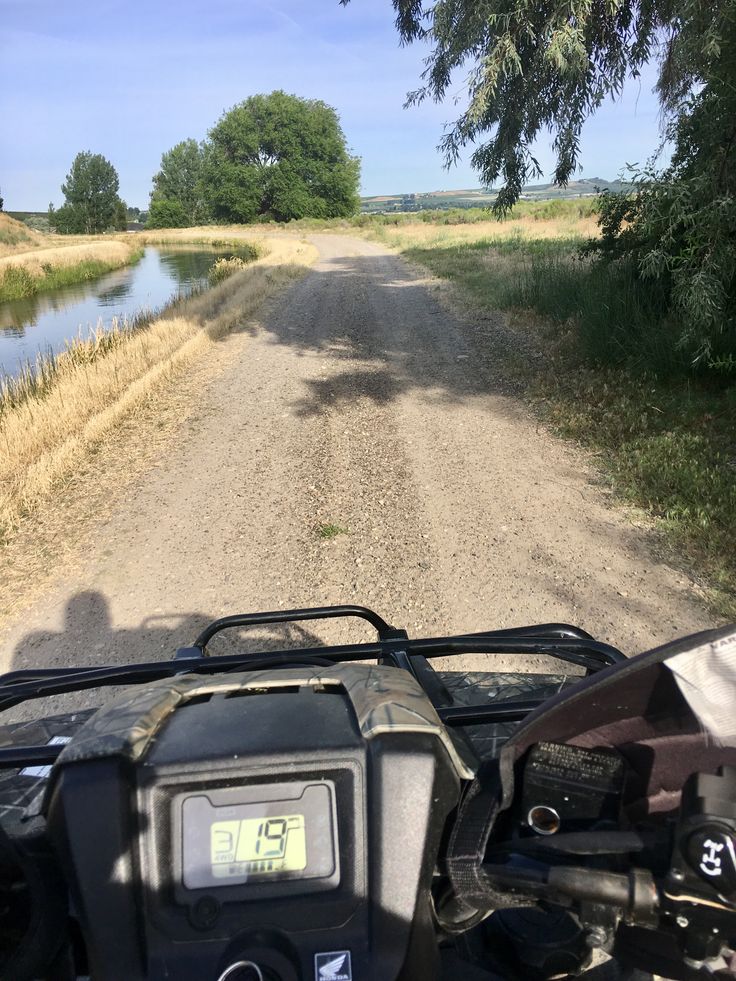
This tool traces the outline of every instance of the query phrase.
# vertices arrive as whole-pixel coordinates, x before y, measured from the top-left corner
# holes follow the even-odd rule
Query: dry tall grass
[[[0,256],[27,250],[39,246],[43,240],[44,236],[17,220],[4,213],[0,212]]]
[[[0,259],[0,278],[7,267],[22,267],[39,279],[51,268],[67,267],[90,261],[98,261],[113,264],[125,265],[129,260],[132,253],[140,246],[131,235],[130,241],[121,241],[108,238],[103,238],[79,244],[53,246],[17,253]]]
[[[261,225],[240,225],[220,226],[208,225],[199,227],[152,230],[134,235],[137,245],[193,245],[200,244],[214,246],[236,246],[239,242],[251,243],[267,243],[274,239],[281,241],[285,238],[283,229],[272,230]]]
[[[591,238],[598,237],[599,231],[595,217],[575,218],[563,216],[542,221],[529,217],[503,222],[492,220],[470,224],[436,225],[419,221],[397,225],[379,225],[369,229],[369,234],[388,244],[404,249],[427,247],[448,247],[476,242],[486,242],[492,247],[494,243],[517,241],[521,243],[529,241]]]
[[[55,233],[46,233],[37,231],[4,213],[0,212],[0,258],[38,250],[57,249],[63,249],[82,244],[93,244],[99,242],[109,242],[118,238],[132,246],[128,239],[136,238],[122,233],[115,235],[62,235]]]
[[[30,296],[40,291],[90,279],[133,262],[139,247],[132,235],[126,239],[116,239],[106,236],[89,237],[84,239],[44,235],[34,231],[4,216],[6,220],[0,223],[0,302]]]
[[[269,237],[267,254],[212,289],[177,305],[174,311],[137,330],[123,331],[96,350],[94,340],[77,344],[58,358],[52,383],[19,402],[0,405],[0,537],[8,537],[24,516],[55,492],[65,474],[71,472],[84,456],[101,445],[116,424],[193,360],[203,358],[215,340],[250,317],[266,297],[288,281],[302,275],[316,257],[316,249],[293,237]]]

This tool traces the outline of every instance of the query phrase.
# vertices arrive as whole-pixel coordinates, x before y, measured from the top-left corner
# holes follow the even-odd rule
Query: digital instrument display
[[[181,876],[185,889],[202,889],[306,879],[329,879],[337,876],[337,836],[334,785],[330,780],[310,783],[302,782],[204,790],[180,796],[175,807],[179,808],[182,845]]]
[[[307,866],[306,850],[305,821],[303,813],[262,818],[218,821],[211,824],[211,864],[213,877],[220,878],[253,874],[268,874],[281,871],[292,872],[302,872]]]

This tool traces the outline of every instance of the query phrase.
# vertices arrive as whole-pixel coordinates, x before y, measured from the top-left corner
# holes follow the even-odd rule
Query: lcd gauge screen
[[[334,825],[334,789],[330,782],[252,786],[236,789],[202,791],[181,800],[182,858],[182,881],[187,890],[288,880],[328,878],[335,872],[336,832]]]
[[[262,818],[216,821],[211,825],[210,838],[212,875],[216,878],[241,877],[251,874],[269,874],[279,872],[301,872],[307,867],[305,828],[305,818],[303,813]]]

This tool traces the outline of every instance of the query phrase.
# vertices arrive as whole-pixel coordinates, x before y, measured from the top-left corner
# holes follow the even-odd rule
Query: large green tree
[[[675,147],[671,165],[663,169],[652,164],[635,176],[635,192],[625,197],[607,196],[603,203],[604,253],[610,258],[634,262],[639,276],[658,280],[674,317],[672,341],[696,360],[736,367],[736,166],[736,0],[434,0],[393,0],[398,32],[404,44],[419,40],[430,44],[421,86],[408,96],[408,106],[430,98],[439,101],[466,82],[462,110],[439,144],[450,166],[465,148],[473,147],[471,160],[487,186],[502,180],[495,209],[502,213],[516,202],[524,184],[543,173],[533,153],[534,140],[549,130],[556,155],[555,181],[564,185],[579,163],[582,124],[608,98],[619,94],[627,78],[638,76],[646,62],[659,64],[658,90],[667,137]]]
[[[86,151],[76,155],[62,188],[65,199],[64,205],[53,213],[53,220],[56,230],[63,233],[98,233],[114,226],[120,199],[118,195],[119,181],[116,169],[104,156]]]
[[[209,134],[210,138],[205,151],[203,178],[204,191],[214,217],[223,221],[250,222],[262,217],[283,221],[304,217],[339,217],[354,214],[358,208],[359,160],[350,155],[335,111],[321,101],[302,99],[279,90],[266,95],[253,96],[226,112]]]
[[[149,227],[179,227],[196,225],[208,220],[208,211],[204,197],[202,181],[203,147],[192,138],[179,143],[162,155],[160,171],[154,176],[150,211],[148,221]],[[166,225],[161,222],[173,220],[175,224]]]

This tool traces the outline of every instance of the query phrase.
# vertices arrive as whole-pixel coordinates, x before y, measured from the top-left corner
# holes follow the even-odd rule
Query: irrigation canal
[[[114,321],[128,320],[161,308],[178,295],[186,295],[207,282],[207,274],[211,266],[219,257],[232,255],[233,251],[147,247],[142,258],[136,264],[116,270],[90,282],[71,285],[18,300],[0,304],[0,375],[16,376],[25,364],[33,364],[39,354],[58,353],[64,350],[67,341],[80,335],[84,337],[96,328],[109,329]]]

